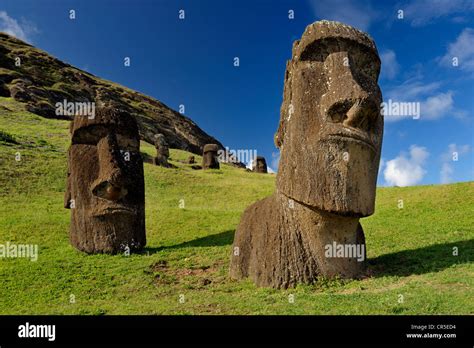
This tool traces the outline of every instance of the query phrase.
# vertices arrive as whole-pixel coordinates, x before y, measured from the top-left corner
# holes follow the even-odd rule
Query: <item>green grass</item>
[[[227,277],[233,236],[241,214],[249,204],[272,193],[276,176],[251,173],[225,165],[220,170],[196,171],[181,163],[189,154],[178,150],[171,150],[172,163],[178,168],[168,170],[145,163],[147,246],[143,254],[109,256],[105,255],[85,255],[75,250],[68,242],[69,211],[63,208],[67,148],[69,143],[67,121],[47,120],[24,111],[23,106],[8,98],[0,98],[0,131],[18,142],[0,141],[0,243],[39,244],[39,259],[35,262],[24,259],[0,258],[0,314],[343,314],[474,314],[474,234],[473,229],[474,183],[400,188],[380,188],[377,193],[376,214],[361,221],[366,233],[370,276],[362,280],[321,280],[316,284],[285,290],[257,288],[249,281],[233,281]],[[142,152],[152,156],[156,150],[150,145],[142,142]],[[403,199],[404,209],[398,209],[398,199]],[[289,303],[289,294],[294,294],[295,303]],[[459,255],[453,256],[453,247],[458,247]],[[14,160],[18,151],[22,157],[20,161]],[[185,209],[178,208],[182,198]],[[180,295],[184,295],[184,303],[180,303]]]

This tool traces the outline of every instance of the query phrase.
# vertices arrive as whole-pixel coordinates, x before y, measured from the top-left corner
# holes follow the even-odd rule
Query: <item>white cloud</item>
[[[449,115],[462,118],[466,113],[462,110],[456,109],[454,106],[453,92],[449,91],[443,92],[439,91],[441,85],[439,82],[435,82],[424,84],[421,80],[421,76],[410,79],[399,85],[389,90],[386,95],[385,102],[391,99],[394,102],[402,103],[413,102],[420,103],[420,120],[435,120],[443,117]],[[385,121],[398,121],[403,119],[412,118],[412,116],[393,116],[389,115],[385,117]]]
[[[275,171],[278,171],[279,164],[280,158],[280,152],[272,152],[272,156],[271,165],[272,168],[275,168]]]
[[[456,144],[449,144],[446,152],[441,155],[442,165],[440,172],[440,179],[441,183],[445,184],[453,182],[452,175],[454,172],[453,164],[463,155],[469,153],[470,149],[471,149],[470,145],[463,145],[458,147]]]
[[[380,54],[381,62],[382,60],[381,77],[392,79],[396,76],[398,72],[400,67],[397,61],[395,52],[392,50],[385,50]]]
[[[387,161],[384,172],[384,178],[388,185],[405,186],[415,185],[421,181],[426,173],[424,166],[425,162],[429,155],[429,153],[424,147],[420,147],[416,145],[411,145],[408,158],[406,154],[402,153],[394,159]]]
[[[399,100],[410,101],[418,98],[425,95],[432,93],[441,87],[439,82],[435,82],[424,84],[417,76],[416,78],[407,80],[401,84],[393,88],[388,91],[388,97],[394,100]]]
[[[448,49],[445,55],[439,60],[440,64],[449,67],[454,68],[458,68],[465,71],[474,72],[474,29],[470,28],[465,28],[457,38],[455,41],[449,44]],[[453,58],[457,58],[457,62],[458,66],[453,66]]]
[[[358,1],[356,2],[348,0],[310,0],[309,4],[312,9],[314,14],[318,19],[335,20],[355,27],[363,31],[367,31],[372,21],[377,17],[377,13],[372,8],[369,1]]]
[[[421,103],[420,107],[421,115],[421,119],[437,119],[444,116],[449,112],[453,111],[453,105],[452,92],[448,91],[447,93],[440,93],[436,95],[429,97]]]
[[[444,162],[453,160],[453,159],[456,153],[458,157],[465,154],[469,153],[470,149],[470,145],[466,144],[467,145],[462,145],[458,147],[458,145],[454,143],[448,145],[448,149],[446,152],[442,154],[441,158]]]
[[[384,169],[385,161],[383,158],[381,158],[379,166],[379,169],[378,174],[382,173],[383,167]]]
[[[31,23],[24,20],[20,23],[15,19],[11,17],[4,11],[0,11],[0,31],[8,34],[14,36],[19,39],[27,42],[31,42],[31,35],[37,32],[36,27]]]
[[[406,6],[399,7],[404,11],[404,17],[410,21],[412,26],[421,26],[426,25],[439,18],[450,16],[454,18],[458,23],[460,17],[455,15],[457,14],[464,15],[474,10],[474,2],[471,0],[413,0]]]
[[[446,184],[452,182],[452,180],[451,175],[452,175],[454,171],[452,165],[446,162],[442,164],[442,168],[440,172],[440,180],[442,184]]]

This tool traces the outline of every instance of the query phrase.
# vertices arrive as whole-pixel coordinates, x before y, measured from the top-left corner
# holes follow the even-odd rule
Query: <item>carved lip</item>
[[[375,146],[368,136],[360,134],[358,133],[360,132],[345,130],[344,131],[340,131],[329,135],[330,138],[337,138],[345,140],[351,140],[365,145],[372,149],[375,153],[376,151]]]
[[[133,209],[123,206],[111,206],[113,207],[108,207],[101,209],[95,213],[94,212],[94,216],[104,216],[108,215],[119,214],[136,215],[136,211]]]

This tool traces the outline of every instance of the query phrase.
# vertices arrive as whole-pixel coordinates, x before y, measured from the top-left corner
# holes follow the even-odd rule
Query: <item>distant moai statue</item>
[[[265,158],[262,156],[257,156],[255,160],[253,162],[252,169],[254,172],[261,173],[268,173],[267,168],[267,166]]]
[[[219,148],[217,144],[206,144],[203,149],[202,169],[219,169],[220,165],[218,159],[218,152]]]
[[[155,147],[157,151],[157,156],[153,159],[153,163],[156,165],[165,167],[169,167],[171,165],[168,163],[169,153],[169,148],[165,138],[163,134],[157,134],[154,136],[155,140]]]
[[[246,209],[237,228],[232,249],[238,248],[238,255],[231,255],[230,277],[237,279],[249,277],[259,286],[286,288],[301,283],[314,283],[319,276],[330,277],[353,278],[361,276],[365,269],[365,238],[359,219],[374,213],[376,182],[380,158],[383,129],[383,118],[380,112],[382,95],[377,82],[380,70],[380,61],[374,41],[366,34],[354,28],[337,22],[319,21],[308,26],[301,38],[293,44],[292,60],[287,63],[279,127],[274,141],[281,151],[276,192],[271,196],[255,203]]]
[[[70,127],[72,142],[68,152],[68,171],[64,205],[71,210],[70,235],[70,243],[78,249],[87,253],[120,253],[126,250],[140,250],[146,245],[144,203],[145,199],[143,163],[139,149],[140,143],[138,127],[135,118],[126,112],[115,108],[100,108],[93,119],[83,116],[75,116]]]
[[[192,155],[188,157],[186,161],[186,164],[192,164],[196,163],[195,160],[195,156]]]

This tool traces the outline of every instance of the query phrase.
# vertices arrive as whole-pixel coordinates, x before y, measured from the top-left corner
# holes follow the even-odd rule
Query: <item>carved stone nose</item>
[[[346,114],[346,117],[343,123],[346,126],[356,128],[363,130],[368,130],[368,126],[371,122],[371,116],[369,111],[366,106],[363,106],[356,102],[349,110]]]
[[[98,163],[100,168],[98,177],[92,185],[92,190],[93,194],[101,198],[116,201],[126,196],[128,192],[123,183],[123,175],[119,159],[115,157],[120,156],[115,136],[112,134],[109,135],[100,140],[97,146]]]
[[[369,131],[370,127],[377,115],[377,111],[367,99],[359,99],[354,101],[350,100],[345,100],[334,103],[328,110],[328,119],[334,123],[340,123],[347,127],[356,128],[365,131]]]
[[[108,181],[102,181],[94,186],[93,190],[93,194],[101,198],[113,201],[117,201],[126,196],[128,192],[124,187],[117,186]]]
[[[328,90],[322,95],[320,104],[322,114],[326,114],[328,122],[338,123],[347,127],[360,128],[366,128],[363,124],[367,122],[363,120],[366,114],[364,109],[372,103],[368,100],[372,98],[370,93],[360,84],[353,74],[351,66],[343,64],[344,59],[348,59],[347,53],[341,52],[331,54],[331,59],[328,59],[328,69],[338,72],[332,74],[328,86]]]

